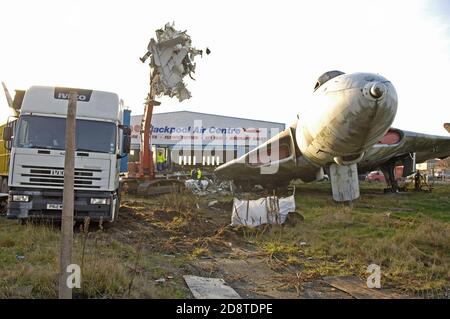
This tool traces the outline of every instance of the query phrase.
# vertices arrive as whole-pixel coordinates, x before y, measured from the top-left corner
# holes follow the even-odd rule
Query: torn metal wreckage
[[[190,36],[184,31],[179,31],[174,28],[174,24],[167,23],[164,28],[156,31],[156,41],[153,37],[148,44],[147,53],[140,59],[143,63],[150,57],[151,77],[151,89],[150,96],[154,97],[165,95],[172,97],[176,96],[180,102],[191,97],[191,93],[187,89],[183,79],[187,74],[193,79],[192,75],[195,71],[196,65],[193,61],[197,55],[203,56],[203,51],[193,47]],[[209,54],[211,50],[207,49],[205,53]]]

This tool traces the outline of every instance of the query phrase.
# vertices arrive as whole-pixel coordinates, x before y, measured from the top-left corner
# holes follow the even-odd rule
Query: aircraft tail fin
[[[450,134],[450,123],[444,123],[444,127]]]

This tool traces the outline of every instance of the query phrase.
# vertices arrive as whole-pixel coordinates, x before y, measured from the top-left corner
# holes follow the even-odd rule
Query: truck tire
[[[0,192],[1,193],[7,193],[9,192],[8,185],[8,181],[7,177],[3,177],[2,179],[1,177]]]
[[[6,214],[8,198],[3,196],[1,196],[0,199],[0,215],[2,215]],[[0,176],[0,186],[2,182],[2,179]]]
[[[121,199],[120,189],[119,189],[117,197],[116,210],[115,217],[113,221],[114,222],[118,220],[119,216],[120,205]]]
[[[119,213],[121,202],[121,197],[122,185],[119,185],[119,187],[117,191],[117,201],[115,205],[115,215],[113,219],[110,221],[113,223],[117,221],[119,217]]]

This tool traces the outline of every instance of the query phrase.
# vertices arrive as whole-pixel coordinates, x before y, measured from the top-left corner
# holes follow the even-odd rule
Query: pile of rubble
[[[198,196],[204,196],[212,194],[228,195],[232,195],[232,187],[230,182],[221,182],[217,183],[210,179],[204,179],[200,181],[190,179],[185,182],[185,187],[189,190],[194,194]]]

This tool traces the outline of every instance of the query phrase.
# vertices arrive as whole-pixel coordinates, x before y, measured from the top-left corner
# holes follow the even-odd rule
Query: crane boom
[[[151,137],[151,124],[154,106],[161,103],[154,101],[152,97],[149,96],[146,103],[144,111],[144,115],[142,120],[141,129],[141,137],[140,170],[139,174],[141,178],[153,180],[155,178],[155,174],[152,151],[150,147]]]

